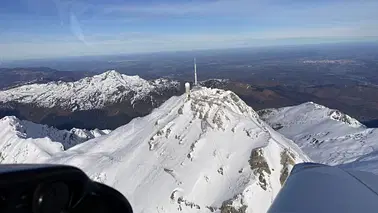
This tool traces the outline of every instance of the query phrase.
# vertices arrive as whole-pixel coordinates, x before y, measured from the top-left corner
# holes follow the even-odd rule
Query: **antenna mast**
[[[194,85],[197,86],[197,69],[196,62],[196,58],[194,58]]]

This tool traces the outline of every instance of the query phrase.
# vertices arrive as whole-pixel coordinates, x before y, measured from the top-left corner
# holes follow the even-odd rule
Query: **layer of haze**
[[[378,2],[367,0],[321,0],[317,1],[303,0],[182,0],[163,0],[159,1],[147,0],[4,0],[0,2],[0,60],[10,60],[89,55],[97,55],[152,52],[262,46],[297,44],[361,41],[376,41],[378,36]]]

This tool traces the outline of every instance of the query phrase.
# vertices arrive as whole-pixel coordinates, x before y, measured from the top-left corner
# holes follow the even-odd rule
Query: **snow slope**
[[[15,101],[21,103],[35,104],[41,107],[53,108],[54,107],[60,107],[74,111],[79,110],[85,110],[102,108],[110,103],[117,103],[124,100],[130,100],[131,105],[138,100],[149,97],[150,92],[154,91],[158,92],[166,88],[175,87],[179,87],[179,83],[175,81],[171,81],[166,79],[159,79],[152,81],[147,81],[137,76],[129,76],[121,74],[113,70],[95,76],[84,78],[75,82],[52,82],[45,84],[36,84],[26,85],[3,91],[0,91],[0,103]]]
[[[54,154],[65,150],[75,145],[96,137],[107,134],[111,131],[108,130],[92,130],[90,131],[78,129],[73,129],[69,131],[56,129],[45,125],[36,124],[28,121],[23,121],[12,116],[8,116],[0,119],[0,163],[24,163],[41,162],[49,158]]]
[[[271,125],[276,130],[295,142],[311,159],[317,162],[333,165],[343,164],[361,160],[369,155],[371,158],[376,149],[378,151],[378,142],[377,144],[378,133],[377,129],[371,129],[367,128],[356,120],[336,110],[330,109],[312,102],[308,102],[297,106],[288,107],[277,109],[271,109],[261,110],[258,112],[261,118]]]
[[[135,212],[237,212],[265,212],[280,189],[293,164],[309,160],[294,143],[276,132],[261,120],[253,109],[248,106],[232,92],[214,89],[200,88],[192,91],[189,99],[185,95],[171,98],[149,115],[142,118],[137,118],[107,135],[87,141],[64,152],[58,152],[44,162],[67,164],[81,167],[92,179],[105,183],[118,189],[130,200]]]

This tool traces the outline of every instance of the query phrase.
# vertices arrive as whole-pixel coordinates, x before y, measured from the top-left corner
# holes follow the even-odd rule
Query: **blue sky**
[[[94,55],[204,49],[311,43],[378,40],[378,1],[373,0],[238,0],[85,0],[0,0],[0,60],[58,57],[85,55]]]

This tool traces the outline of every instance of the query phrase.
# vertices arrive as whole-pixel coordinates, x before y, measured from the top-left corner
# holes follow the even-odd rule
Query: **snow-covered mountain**
[[[20,120],[13,116],[10,116],[0,119],[0,163],[21,163],[40,162],[54,154],[91,139],[110,133],[110,130],[90,130],[92,131],[77,129],[73,129],[69,131],[64,130],[60,130],[44,125],[37,124],[27,121]]]
[[[378,154],[375,154],[378,149],[378,145],[377,141],[378,135],[378,129],[373,129],[367,128],[355,119],[337,110],[327,108],[323,106],[310,102],[296,106],[274,109],[258,110],[260,117],[272,126],[276,130],[295,142],[311,159],[317,162],[333,165],[345,164],[353,162],[353,166],[357,165],[356,163],[363,159],[367,160],[374,157],[377,158]],[[374,169],[370,167],[368,171],[378,173],[378,165],[375,161]],[[366,169],[354,167],[359,170],[366,170]]]
[[[159,79],[147,81],[137,76],[129,76],[121,74],[113,70],[91,77],[87,77],[75,82],[51,82],[44,84],[36,84],[26,85],[14,88],[8,90],[0,91],[0,118],[6,116],[16,116],[21,119],[28,120],[37,123],[53,126],[59,129],[70,129],[75,127],[85,129],[114,129],[127,123],[135,117],[144,116],[148,114],[155,108],[159,106],[172,96],[181,94],[180,82],[164,79]]]
[[[94,179],[112,186],[121,191],[131,202],[136,212],[265,212],[286,178],[293,164],[309,160],[294,143],[276,132],[262,121],[255,112],[233,93],[215,89],[202,88],[192,92],[189,99],[184,95],[177,97],[173,97],[146,117],[134,119],[128,124],[117,129],[105,136],[82,143],[64,152],[59,152],[45,162],[54,163],[71,164],[81,168]]]
[[[294,143],[275,131],[259,118],[256,112],[248,106],[234,93],[216,89],[199,88],[192,91],[189,98],[185,95],[171,98],[147,116],[134,119],[128,124],[117,129],[108,134],[77,145],[65,151],[60,143],[53,142],[47,138],[29,138],[13,143],[14,148],[3,150],[4,158],[21,158],[13,162],[44,163],[56,163],[73,165],[82,168],[92,179],[105,183],[118,189],[130,200],[135,212],[266,212],[294,164],[309,160]],[[15,149],[20,147],[28,149]],[[28,150],[18,154],[22,150]]]
[[[150,98],[150,92],[159,92],[168,88],[179,88],[179,82],[164,79],[160,79],[152,81],[148,81],[143,79],[138,76],[129,76],[121,74],[113,70],[91,77],[87,77],[75,82],[50,82],[46,84],[36,84],[26,85],[3,91],[0,91],[0,102],[7,103],[5,102],[31,103],[41,107],[49,108],[58,107],[73,111],[95,109],[102,108],[111,103],[118,103],[127,100],[132,104],[139,100]]]

